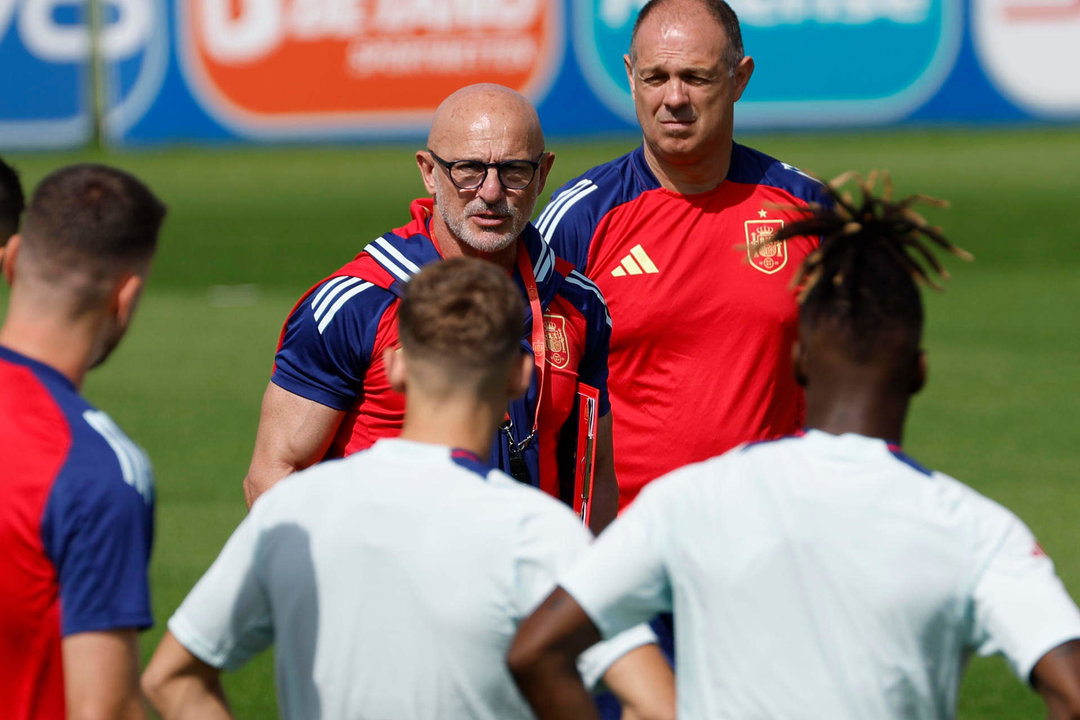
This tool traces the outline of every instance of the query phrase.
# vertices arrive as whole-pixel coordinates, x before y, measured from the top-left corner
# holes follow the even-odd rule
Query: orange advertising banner
[[[561,64],[564,30],[560,3],[549,0],[190,0],[177,4],[185,69],[197,90],[224,119],[247,126],[303,120],[389,122],[429,114],[452,90],[476,82],[497,82],[533,96],[546,91]]]

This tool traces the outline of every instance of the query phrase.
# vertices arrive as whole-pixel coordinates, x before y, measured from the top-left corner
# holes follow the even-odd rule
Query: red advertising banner
[[[354,122],[368,120],[378,124],[427,116],[452,90],[476,82],[499,82],[533,97],[547,90],[561,63],[564,31],[560,3],[547,0],[191,0],[177,4],[185,69],[198,92],[231,124],[263,126],[297,121]]]

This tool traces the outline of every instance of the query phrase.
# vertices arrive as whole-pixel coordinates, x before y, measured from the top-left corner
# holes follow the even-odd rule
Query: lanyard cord
[[[533,426],[531,431],[522,441],[515,441],[511,433],[512,425],[508,416],[504,428],[510,443],[511,454],[521,453],[535,437],[538,427],[541,405],[544,389],[546,361],[546,345],[544,329],[543,310],[540,301],[538,289],[530,258],[524,243],[519,241],[517,257],[517,267],[525,287],[531,311],[531,345],[534,356],[537,381],[537,391]]]

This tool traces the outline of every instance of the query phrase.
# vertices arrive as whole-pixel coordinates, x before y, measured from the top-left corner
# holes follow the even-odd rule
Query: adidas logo
[[[622,259],[620,264],[610,273],[615,277],[621,277],[629,275],[654,274],[660,273],[658,269],[640,244],[634,247],[629,254]]]

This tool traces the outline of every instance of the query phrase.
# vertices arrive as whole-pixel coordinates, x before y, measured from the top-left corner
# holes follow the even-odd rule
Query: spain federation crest
[[[544,314],[544,323],[546,348],[551,366],[561,369],[567,368],[570,358],[566,328],[566,317],[552,314]]]
[[[786,265],[788,258],[785,239],[778,242],[771,242],[772,238],[778,230],[784,227],[784,221],[779,219],[767,219],[765,220],[750,220],[745,222],[746,243],[748,259],[752,267],[765,274],[774,274],[780,270]]]

